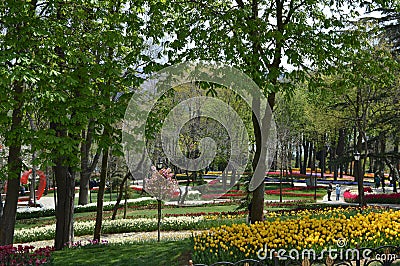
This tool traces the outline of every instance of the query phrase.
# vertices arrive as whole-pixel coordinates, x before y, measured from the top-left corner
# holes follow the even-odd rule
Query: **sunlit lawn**
[[[53,260],[52,265],[113,265],[148,266],[158,265],[175,266],[188,265],[188,260],[190,259],[191,245],[189,238],[184,240],[176,241],[148,242],[140,243],[111,244],[100,246],[90,246],[82,248],[66,249],[53,253]]]

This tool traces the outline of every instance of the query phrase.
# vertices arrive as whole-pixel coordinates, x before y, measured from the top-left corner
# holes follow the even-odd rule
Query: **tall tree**
[[[0,49],[1,53],[0,58],[0,100],[1,104],[0,111],[0,135],[5,136],[5,144],[8,148],[7,171],[7,187],[8,187],[3,214],[0,219],[0,245],[13,244],[13,239],[20,179],[22,168],[22,147],[27,144],[30,134],[25,117],[25,112],[29,110],[28,102],[32,99],[33,91],[37,84],[42,74],[46,72],[46,68],[43,64],[45,52],[40,51],[41,41],[39,35],[41,22],[41,18],[38,14],[39,8],[37,1],[32,1],[28,2],[22,1],[2,1],[0,5]]]
[[[165,43],[167,47],[165,51],[170,63],[185,60],[212,60],[224,62],[242,70],[254,80],[268,98],[269,105],[272,109],[275,104],[275,93],[281,89],[292,88],[293,82],[281,83],[280,80],[283,76],[288,80],[302,81],[309,77],[310,70],[330,70],[332,63],[338,60],[345,50],[357,45],[357,40],[351,31],[346,31],[346,21],[357,12],[344,12],[344,6],[355,10],[357,3],[352,2],[350,6],[344,1],[311,1],[283,0],[269,1],[255,0],[249,1],[237,0],[232,2],[220,1],[191,1],[183,4],[171,5],[169,1],[164,7],[162,2],[150,7],[150,26],[159,27],[172,37]],[[261,132],[267,129],[258,124],[257,119],[253,119],[253,125],[256,144],[256,150],[253,162],[253,171],[261,163],[266,163],[262,151]],[[263,182],[253,193],[252,215],[255,221],[262,221],[263,213],[264,185]],[[152,18],[160,18],[155,20],[165,19],[165,23],[158,25],[152,24]],[[259,104],[258,99],[254,99],[252,111],[256,111]],[[283,62],[289,64],[290,68],[283,66]],[[259,114],[254,113],[254,118]]]
[[[352,59],[350,64],[346,64],[339,68],[337,77],[333,81],[331,85],[332,91],[338,106],[341,105],[343,109],[342,116],[353,124],[355,128],[354,135],[355,142],[353,147],[353,151],[361,154],[361,160],[356,161],[354,171],[357,178],[360,205],[364,207],[365,203],[363,196],[363,179],[366,166],[367,157],[371,156],[369,139],[382,130],[386,130],[387,123],[383,119],[379,120],[379,127],[376,122],[371,128],[372,123],[382,112],[388,114],[387,110],[398,109],[399,105],[390,100],[388,102],[386,96],[388,96],[392,99],[393,95],[398,95],[398,80],[397,76],[399,65],[390,53],[390,50],[385,46],[368,43],[350,58]]]

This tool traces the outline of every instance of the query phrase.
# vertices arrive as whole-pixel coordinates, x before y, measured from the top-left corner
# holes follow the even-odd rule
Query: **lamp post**
[[[318,199],[317,198],[316,194],[318,193],[316,193],[317,189],[317,177],[318,179],[317,170],[317,163],[316,165],[315,175],[314,184],[314,200]]]
[[[158,195],[157,200],[158,210],[158,227],[157,225],[158,231],[158,235],[157,237],[159,243],[160,241],[160,236],[161,218],[161,210],[162,204],[161,206],[162,201],[158,197],[159,197],[162,195]],[[163,162],[162,162],[161,158],[159,158],[157,163],[156,164],[156,168],[157,170],[161,170],[163,166]]]
[[[359,152],[358,154],[357,150],[354,154],[354,158],[357,163],[359,161],[361,156]]]
[[[360,175],[360,170],[361,166],[360,164],[361,154],[357,151],[355,151],[354,154],[354,158],[355,162],[354,169],[355,177],[357,181],[358,189],[358,195],[359,203],[360,207],[363,207],[364,203],[364,199],[363,182],[363,176]]]
[[[163,166],[163,160],[162,162],[161,158],[159,158],[157,163],[156,166],[157,170],[161,170]]]

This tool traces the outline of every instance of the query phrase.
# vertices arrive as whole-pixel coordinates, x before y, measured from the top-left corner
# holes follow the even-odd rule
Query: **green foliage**
[[[254,81],[268,93],[276,92],[282,88],[293,89],[293,83],[287,81],[302,82],[312,77],[309,72],[332,70],[331,62],[335,62],[343,56],[344,52],[356,48],[359,44],[358,36],[350,28],[349,20],[353,17],[358,16],[357,8],[361,1],[347,5],[349,12],[343,12],[343,5],[347,1],[304,1],[296,5],[289,1],[274,2],[256,1],[249,2],[241,1],[226,2],[222,1],[206,1],[201,3],[191,2],[180,5],[171,5],[162,2],[150,7],[150,16],[157,21],[164,20],[164,24],[149,23],[150,28],[162,30],[178,38],[167,42],[165,52],[170,60],[174,62],[184,60],[212,60],[224,62],[240,69],[251,76]],[[285,56],[287,60],[287,67],[282,64]],[[197,45],[187,45],[193,42]]]

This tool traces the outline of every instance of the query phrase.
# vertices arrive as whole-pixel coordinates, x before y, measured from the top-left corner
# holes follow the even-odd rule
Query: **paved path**
[[[341,194],[338,202],[336,198],[335,186],[334,185],[333,190],[331,197],[331,201],[328,201],[328,197],[326,193],[322,200],[317,200],[318,203],[335,204],[354,206],[358,206],[360,204],[356,203],[349,203],[344,201],[343,193],[348,189],[353,190],[357,190],[357,186],[341,186]],[[400,204],[384,204],[372,203],[368,203],[368,206],[375,206],[386,207],[400,210]],[[391,191],[393,191],[391,187],[386,187],[385,189],[385,193],[389,194],[390,193],[394,193]],[[373,191],[377,193],[384,193],[381,187],[377,189],[373,188]]]

